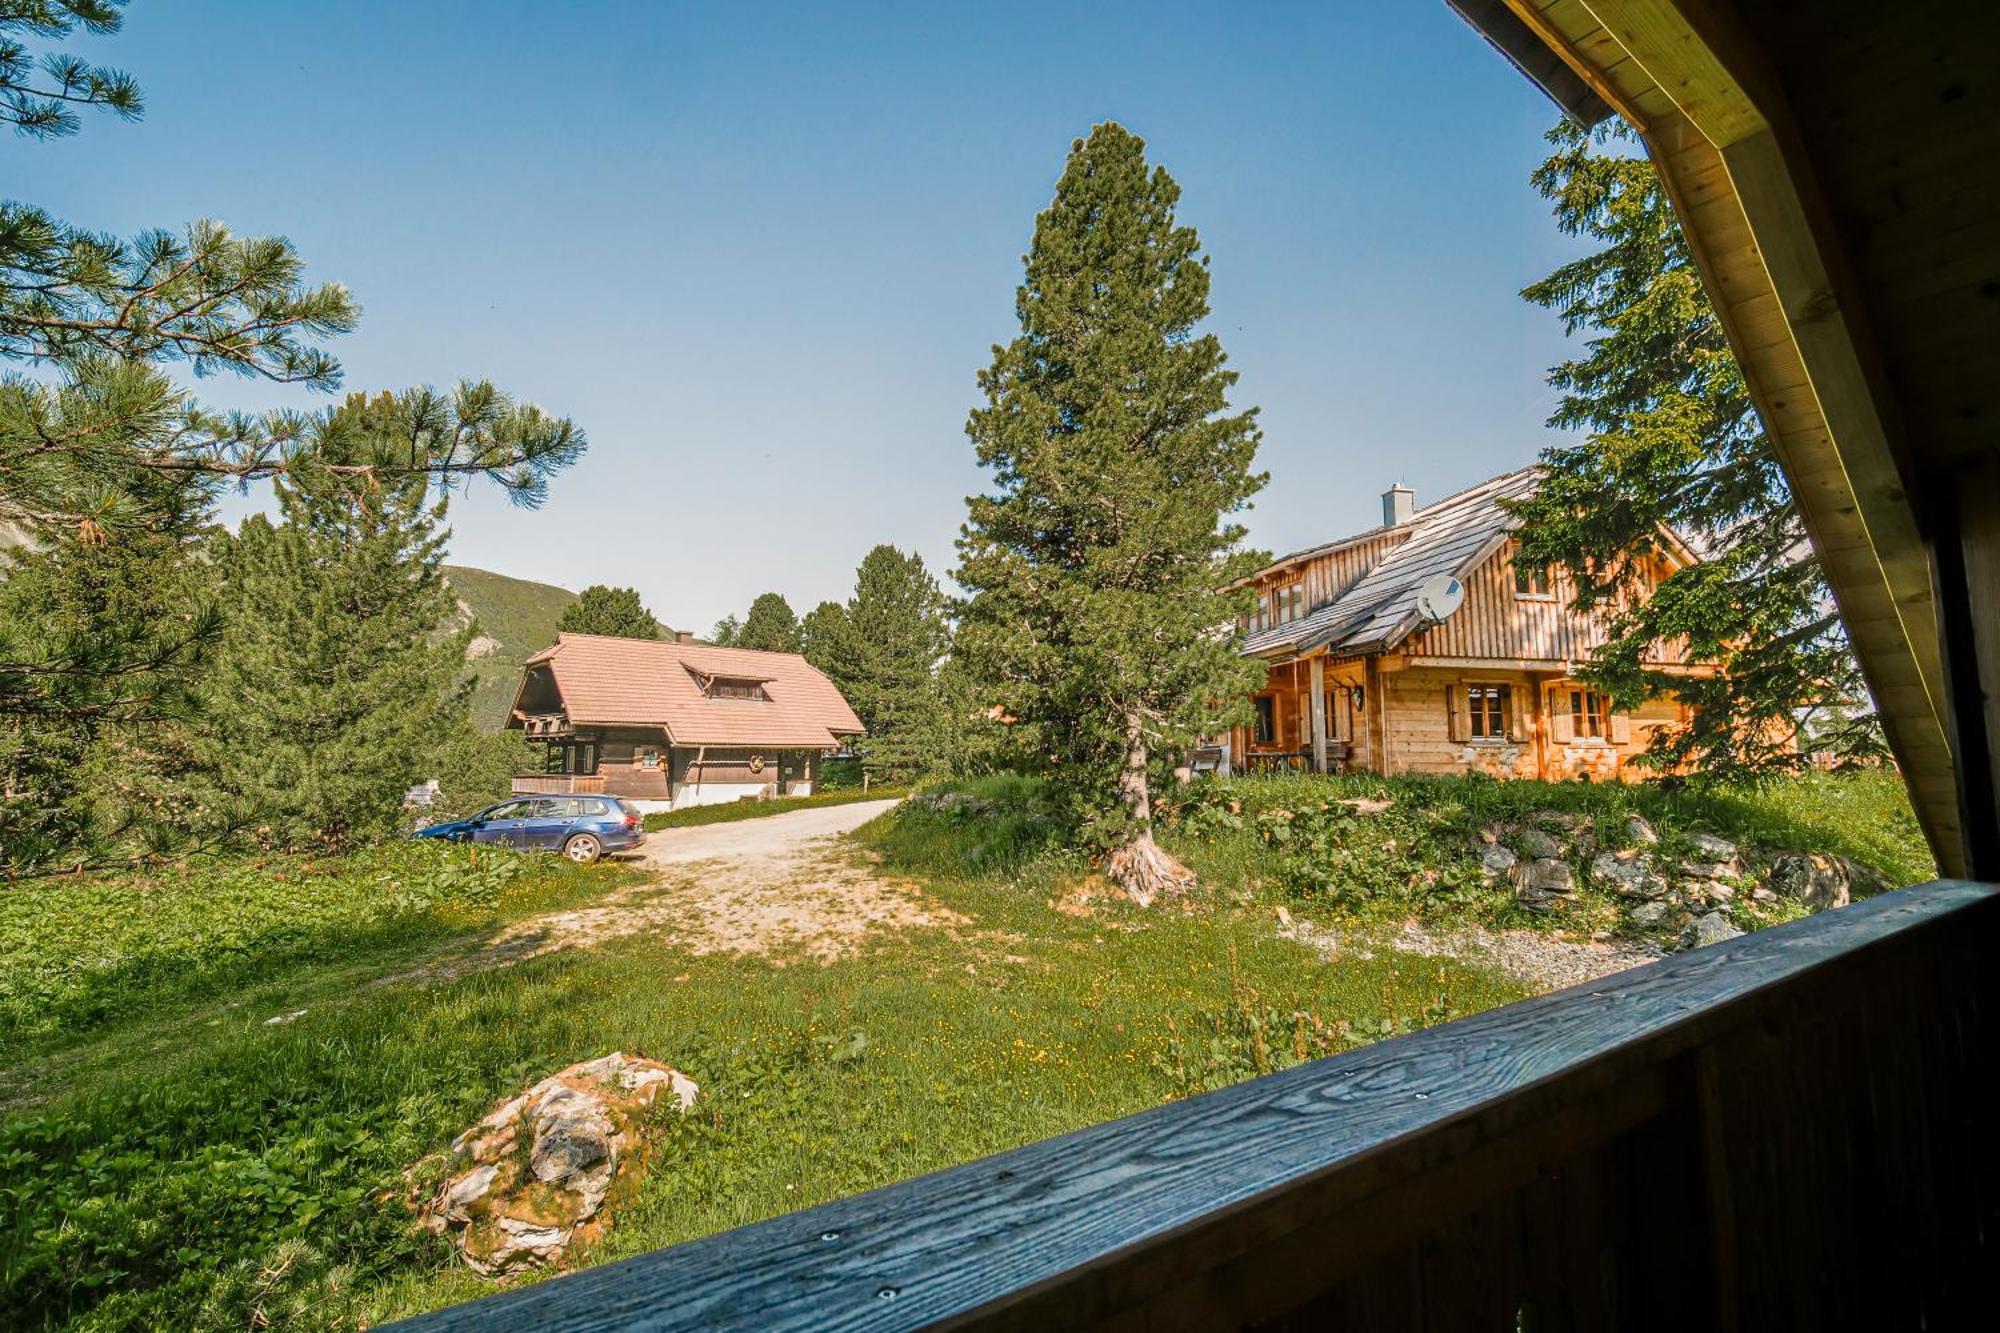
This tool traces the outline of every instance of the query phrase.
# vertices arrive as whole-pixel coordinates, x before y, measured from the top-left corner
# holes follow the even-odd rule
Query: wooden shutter
[[[1511,685],[1502,683],[1499,687],[1504,733],[1509,742],[1522,742],[1526,737],[1527,733],[1521,709],[1517,707]]]
[[[1448,738],[1454,742],[1462,742],[1470,740],[1470,720],[1467,693],[1463,685],[1448,685],[1444,691],[1448,716]]]
[[[1570,690],[1566,687],[1559,686],[1547,691],[1549,731],[1549,740],[1560,743],[1566,743],[1574,740],[1574,727],[1569,698]]]
[[[1629,714],[1615,711],[1608,716],[1608,739],[1615,744],[1629,744],[1631,740],[1631,719]]]

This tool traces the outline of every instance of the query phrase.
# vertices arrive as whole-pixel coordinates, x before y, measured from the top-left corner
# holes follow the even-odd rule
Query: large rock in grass
[[[1660,899],[1669,891],[1669,882],[1655,867],[1652,857],[1634,849],[1600,853],[1591,861],[1590,874],[1593,882],[1622,896],[1645,900]]]
[[[1513,868],[1511,876],[1517,901],[1532,910],[1543,911],[1553,910],[1574,891],[1574,873],[1566,862],[1551,856],[1518,862]]]
[[[422,1224],[437,1234],[450,1233],[470,1268],[485,1275],[505,1274],[558,1260],[574,1241],[594,1239],[608,1219],[603,1210],[615,1187],[633,1183],[644,1167],[654,1105],[664,1095],[684,1114],[699,1095],[696,1083],[670,1067],[650,1059],[618,1053],[570,1066],[495,1106],[489,1114],[455,1140],[449,1150],[451,1174],[420,1211]]]
[[[1854,877],[1851,865],[1845,858],[1815,853],[1794,853],[1778,857],[1772,865],[1764,885],[1779,898],[1798,901],[1810,910],[1818,911],[1847,905],[1851,900]]]
[[[1706,947],[1742,936],[1744,932],[1733,924],[1725,912],[1717,910],[1698,917],[1685,928],[1680,938],[1682,948],[1693,948]]]

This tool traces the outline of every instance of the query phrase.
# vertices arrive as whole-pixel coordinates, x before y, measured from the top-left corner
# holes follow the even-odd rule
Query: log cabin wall
[[[598,771],[605,781],[604,789],[608,794],[650,800],[668,800],[669,747],[660,728],[604,727],[596,733],[599,742]]]

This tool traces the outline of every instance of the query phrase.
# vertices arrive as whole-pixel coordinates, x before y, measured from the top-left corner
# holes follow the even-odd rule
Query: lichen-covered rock
[[[471,1269],[492,1276],[554,1261],[576,1240],[593,1238],[607,1219],[603,1210],[615,1187],[635,1180],[644,1165],[652,1109],[663,1093],[684,1114],[699,1095],[695,1083],[673,1068],[643,1057],[618,1052],[568,1067],[495,1106],[489,1114],[454,1140],[449,1150],[451,1175],[420,1210],[420,1222],[433,1232],[450,1234]]]
[[[1495,842],[1484,848],[1481,857],[1481,868],[1486,875],[1496,879],[1510,874],[1518,860],[1516,853],[1504,845]]]
[[[1641,899],[1656,899],[1664,897],[1669,889],[1669,882],[1655,867],[1652,858],[1634,849],[1600,853],[1591,861],[1590,874],[1594,882],[1623,896]]]
[[[1724,912],[1712,911],[1692,921],[1681,934],[1680,943],[1685,948],[1705,947],[1741,936],[1745,933],[1733,924]]]
[[[1655,899],[1636,903],[1629,912],[1629,920],[1636,926],[1649,929],[1658,927],[1663,924],[1673,909],[1667,901]]]
[[[1521,856],[1533,859],[1551,859],[1561,857],[1564,852],[1563,844],[1556,837],[1540,828],[1527,826],[1516,833],[1513,840],[1513,847]]]
[[[1764,885],[1779,898],[1799,901],[1813,912],[1846,905],[1852,900],[1853,875],[1850,865],[1844,858],[1816,853],[1794,853],[1781,856],[1774,861]]]
[[[1625,826],[1626,840],[1635,845],[1656,845],[1659,841],[1659,836],[1647,819],[1637,813],[1627,817]]]
[[[1551,856],[1516,863],[1511,877],[1515,885],[1517,901],[1533,910],[1550,910],[1563,898],[1571,894],[1574,888],[1574,874],[1566,862]]]

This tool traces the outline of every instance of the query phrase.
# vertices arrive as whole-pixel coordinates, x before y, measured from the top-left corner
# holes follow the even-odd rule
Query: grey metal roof
[[[1391,647],[1419,627],[1415,603],[1418,586],[1437,573],[1463,578],[1510,531],[1516,520],[1499,506],[1502,500],[1522,500],[1538,489],[1540,466],[1532,465],[1476,485],[1416,511],[1408,524],[1409,538],[1389,549],[1382,560],[1342,594],[1295,621],[1246,636],[1242,651],[1249,656],[1287,650],[1302,652],[1324,647],[1335,652],[1377,651]]]

